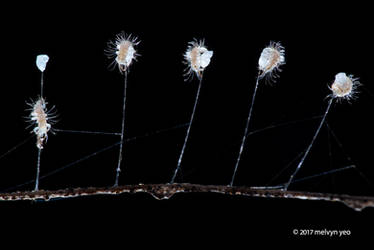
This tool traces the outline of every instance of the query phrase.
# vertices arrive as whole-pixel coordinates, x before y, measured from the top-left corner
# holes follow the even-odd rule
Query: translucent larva
[[[276,42],[271,42],[269,46],[263,49],[263,50],[260,57],[258,62],[258,66],[261,76],[268,76],[268,79],[271,80],[276,76],[277,71],[281,71],[278,67],[284,64],[285,64],[285,52],[284,48],[279,42],[275,43]]]
[[[190,79],[192,74],[195,73],[200,79],[201,77],[203,72],[206,67],[210,64],[211,58],[213,55],[213,51],[209,51],[204,45],[204,40],[200,40],[198,43],[195,39],[194,41],[190,42],[186,52],[185,52],[184,56],[185,62],[187,65],[186,73],[187,79]]]
[[[31,107],[30,121],[35,124],[35,128],[33,130],[33,134],[34,132],[37,137],[37,147],[40,149],[44,148],[43,147],[44,141],[46,141],[48,137],[48,133],[51,129],[51,125],[53,122],[51,119],[55,117],[51,116],[50,115],[50,111],[47,111],[46,107],[46,103],[44,99],[43,98],[39,98],[35,103],[29,104]]]
[[[348,101],[355,98],[355,94],[357,93],[357,88],[360,84],[358,80],[358,78],[354,78],[353,75],[348,75],[347,77],[346,73],[339,73],[335,75],[335,79],[330,88],[332,92],[331,96],[334,98],[338,98],[338,100],[348,100]]]
[[[108,57],[111,58],[115,58],[111,65],[116,64],[121,72],[127,71],[133,60],[136,60],[136,57],[139,56],[139,55],[135,49],[135,46],[139,44],[141,42],[139,41],[138,41],[137,37],[131,35],[131,34],[127,36],[124,32],[121,32],[121,33],[117,35],[115,40],[108,43],[108,47],[105,51]]]

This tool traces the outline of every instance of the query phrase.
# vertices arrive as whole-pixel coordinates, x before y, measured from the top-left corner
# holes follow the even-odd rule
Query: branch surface
[[[0,193],[0,201],[42,200],[47,201],[55,199],[60,199],[100,195],[118,195],[126,193],[134,194],[137,193],[148,193],[158,200],[167,199],[178,193],[217,193],[225,195],[255,197],[293,199],[314,200],[332,202],[340,202],[357,211],[360,211],[367,207],[374,207],[374,197],[362,196],[354,196],[341,194],[321,193],[294,191],[283,191],[279,189],[269,189],[254,187],[234,187],[218,185],[205,185],[185,183],[178,183],[174,184],[149,184],[127,185],[112,187],[99,187],[77,188],[54,190],[24,191],[20,191],[9,193]]]

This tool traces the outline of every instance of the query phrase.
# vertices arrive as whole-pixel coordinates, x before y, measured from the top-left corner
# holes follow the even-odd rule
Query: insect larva
[[[357,94],[357,88],[360,84],[358,80],[358,78],[354,78],[353,75],[348,75],[347,77],[346,73],[340,73],[336,74],[335,79],[331,86],[332,87],[329,87],[332,92],[330,96],[334,98],[338,98],[338,100],[348,100],[348,101],[355,98],[355,94]]]
[[[43,147],[44,141],[46,141],[48,137],[48,133],[51,129],[51,123],[53,123],[54,122],[50,120],[54,117],[49,116],[50,112],[47,111],[46,107],[46,103],[44,99],[40,97],[37,101],[32,104],[28,104],[32,107],[32,113],[31,111],[30,118],[31,122],[35,123],[36,126],[33,130],[37,137],[37,147],[40,149],[44,148]]]
[[[270,42],[270,44],[268,47],[264,48],[259,59],[258,64],[258,68],[262,77],[266,75],[268,80],[272,81],[275,77],[277,77],[276,73],[281,71],[278,67],[284,64],[285,64],[285,54],[284,56],[285,51],[283,46],[278,42]]]
[[[205,68],[210,64],[211,58],[213,55],[213,51],[209,51],[204,45],[204,40],[200,40],[199,42],[195,39],[194,41],[190,42],[186,52],[184,53],[185,64],[187,64],[187,68],[186,71],[185,76],[187,76],[187,80],[191,78],[192,74],[195,72],[199,79],[200,78],[202,77],[202,74]]]
[[[140,43],[136,37],[131,35],[131,34],[127,36],[125,32],[121,32],[121,33],[117,35],[114,41],[108,42],[108,46],[105,52],[109,58],[116,58],[111,64],[117,64],[121,73],[127,71],[133,60],[135,60],[138,55],[134,47]]]

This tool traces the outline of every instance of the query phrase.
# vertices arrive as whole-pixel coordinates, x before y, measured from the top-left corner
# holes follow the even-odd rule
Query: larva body
[[[197,72],[201,71],[201,69],[199,61],[200,51],[199,47],[195,47],[191,50],[190,54],[191,62],[191,66],[194,71]]]
[[[285,51],[284,49],[279,42],[277,43],[271,42],[269,46],[263,49],[263,50],[259,59],[258,66],[262,76],[269,75],[268,79],[271,81],[274,75],[276,78],[276,71],[280,71],[279,66],[285,64],[285,54],[284,56]]]
[[[35,123],[36,127],[33,130],[37,137],[37,147],[42,150],[44,141],[46,141],[48,137],[48,133],[51,129],[51,125],[48,121],[49,119],[48,114],[46,108],[46,103],[44,99],[43,98],[39,98],[34,104],[31,104],[32,108],[32,113],[31,111],[30,117],[31,121]]]
[[[131,42],[126,40],[117,45],[117,49],[118,49],[116,53],[117,54],[116,61],[121,71],[125,71],[126,69],[130,64],[133,58],[134,58],[135,50]]]
[[[349,100],[354,98],[357,91],[356,90],[357,86],[361,85],[358,81],[358,78],[354,78],[353,75],[348,75],[347,77],[346,73],[340,73],[336,74],[335,79],[333,83],[330,88],[332,92],[332,97],[340,99],[345,99],[349,101]]]
[[[136,37],[132,37],[131,35],[127,36],[124,32],[119,33],[114,41],[110,41],[108,44],[108,48],[105,51],[105,52],[109,58],[116,58],[113,62],[117,64],[120,71],[121,72],[123,72],[127,70],[131,64],[133,60],[135,60],[138,55],[135,49],[135,46],[139,44],[139,42]]]
[[[201,77],[202,73],[204,70],[209,64],[213,55],[213,51],[208,51],[208,50],[204,45],[204,41],[202,40],[199,42],[195,41],[189,43],[187,50],[184,55],[185,61],[185,62],[188,66],[187,70],[185,75],[189,77],[186,78],[189,79],[193,73],[193,72],[196,73],[199,78]]]

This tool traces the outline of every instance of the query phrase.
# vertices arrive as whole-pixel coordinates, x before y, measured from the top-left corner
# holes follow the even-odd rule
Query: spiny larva
[[[189,43],[187,50],[184,55],[185,63],[188,65],[185,76],[187,76],[187,79],[190,79],[191,75],[195,72],[199,79],[200,78],[201,78],[203,72],[206,67],[210,64],[211,58],[213,55],[213,51],[209,51],[205,46],[204,44],[204,40],[197,41],[195,38],[194,41],[190,42]]]
[[[269,80],[271,80],[275,77],[277,77],[276,72],[281,71],[278,67],[284,64],[285,64],[285,50],[283,46],[278,42],[270,42],[270,44],[268,47],[264,48],[259,59],[258,63],[258,67],[262,77],[266,75],[267,75]]]
[[[355,94],[357,94],[357,88],[360,84],[358,80],[358,78],[354,78],[353,75],[348,75],[347,77],[346,73],[341,72],[335,75],[335,79],[331,86],[332,87],[329,87],[332,92],[331,96],[334,98],[338,98],[338,100],[346,100],[350,101],[350,100],[355,98]]]
[[[48,133],[51,129],[51,124],[54,124],[53,120],[52,119],[56,116],[51,116],[51,112],[53,108],[49,111],[47,111],[46,104],[47,104],[44,99],[40,97],[38,100],[28,105],[32,107],[31,108],[30,121],[35,124],[35,128],[33,129],[33,133],[35,133],[37,137],[37,147],[40,149],[44,148],[43,147],[44,141],[47,141],[48,135]]]
[[[108,46],[105,52],[109,59],[115,58],[111,65],[117,64],[121,73],[127,71],[133,60],[136,60],[136,57],[139,55],[135,49],[135,46],[139,44],[140,42],[137,37],[131,35],[127,35],[123,31],[117,35],[114,41],[109,41]]]

